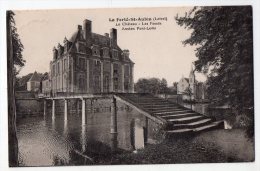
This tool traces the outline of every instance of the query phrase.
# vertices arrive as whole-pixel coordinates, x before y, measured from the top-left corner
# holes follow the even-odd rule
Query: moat
[[[106,116],[110,115],[109,111],[98,112],[98,109],[97,112],[87,114],[87,121],[86,125],[81,125],[81,114],[72,113],[68,115],[67,122],[64,122],[64,115],[61,113],[57,114],[54,121],[50,113],[44,117],[43,114],[39,116],[22,118],[18,119],[17,128],[19,147],[19,161],[21,166],[46,166],[63,164],[68,165],[77,161],[77,164],[82,165],[91,163],[91,159],[86,159],[83,154],[92,153],[87,157],[95,157],[93,154],[104,154],[109,151],[108,147],[103,142],[110,142],[109,123],[106,123]],[[120,131],[118,139],[119,146],[130,149],[132,147],[128,137],[129,127],[126,122],[119,124]],[[220,110],[215,110],[215,112],[209,112],[208,105],[204,104],[193,104],[193,109],[204,114],[213,115],[218,119],[222,119],[224,118],[219,118],[217,114]],[[132,111],[123,110],[118,112],[118,116],[128,116]],[[230,128],[234,119],[230,116],[226,122],[226,127]],[[100,141],[90,140],[94,133]],[[227,117],[229,114],[227,109],[221,110],[226,112]],[[188,103],[184,105],[188,108]],[[128,120],[131,120],[129,116]],[[109,131],[103,131],[107,129]]]

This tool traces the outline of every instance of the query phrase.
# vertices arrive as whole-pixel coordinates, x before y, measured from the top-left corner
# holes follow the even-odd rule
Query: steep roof
[[[75,31],[68,40],[71,42],[74,42],[75,41],[78,34],[78,31]]]
[[[109,47],[110,45],[110,38],[104,35],[99,34],[95,33],[91,33],[92,43],[92,44],[99,45],[101,47]],[[83,37],[84,32],[83,30],[81,31],[78,30],[74,32],[68,40],[73,43],[79,38],[77,37]],[[116,48],[120,51],[122,51],[120,47],[117,44]]]
[[[189,79],[187,78],[183,78],[188,82],[189,82]]]
[[[36,81],[39,82],[41,81],[41,78],[36,71],[35,71],[31,77],[28,82]]]
[[[74,52],[76,48],[76,43],[78,40],[85,41],[84,36],[84,30],[82,30],[82,28],[79,24],[78,29],[78,30],[72,33],[72,35],[68,38],[70,39],[66,39],[66,36],[65,38],[69,43],[69,48],[66,53]],[[105,33],[105,35],[103,35],[91,32],[91,45],[98,45],[100,48],[105,47],[111,48],[110,45],[111,38],[108,36],[106,35],[109,33]],[[119,54],[118,55],[120,60],[124,59],[123,58],[122,53],[123,51],[117,44],[113,46],[113,48],[118,50]],[[128,58],[124,60],[127,61],[133,64],[135,63],[129,58]],[[88,54],[91,49],[91,47],[87,47],[86,50]]]

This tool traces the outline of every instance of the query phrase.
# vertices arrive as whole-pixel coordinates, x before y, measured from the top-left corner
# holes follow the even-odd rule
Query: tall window
[[[58,61],[57,66],[57,74],[61,73],[60,72],[60,63]]]
[[[52,68],[52,75],[55,76],[55,65],[53,65]]]
[[[103,57],[107,57],[108,59],[109,55],[109,51],[108,48],[104,47],[106,48],[103,48]]]
[[[125,79],[124,86],[124,88],[126,91],[129,90],[129,80],[127,79]]]
[[[65,65],[63,67],[65,71],[67,68],[67,59],[64,59],[63,64]]]
[[[100,93],[100,89],[101,91],[100,86],[100,76],[96,76],[98,75],[94,76],[94,93]]]
[[[124,68],[124,75],[126,76],[130,76],[130,69],[129,65],[125,65]]]
[[[114,63],[114,67],[113,70],[114,68],[113,73],[116,77],[118,74],[118,68],[119,68],[118,64]]]
[[[109,92],[109,76],[107,75],[105,75],[104,79],[104,83],[103,87],[104,85],[103,90],[105,92]]]
[[[86,69],[85,68],[85,58],[79,58],[79,68],[82,70]]]
[[[118,89],[118,78],[114,78],[114,90],[117,91]]]
[[[82,78],[79,78],[79,88],[80,90],[84,90],[84,85],[85,85],[84,81],[86,81]]]

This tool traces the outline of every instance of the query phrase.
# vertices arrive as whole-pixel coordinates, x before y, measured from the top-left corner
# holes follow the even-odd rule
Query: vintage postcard
[[[194,163],[218,163],[255,162],[253,51],[253,6],[198,6],[139,8],[29,10],[6,10],[7,33],[8,99],[8,113],[9,167],[50,166],[165,164]]]

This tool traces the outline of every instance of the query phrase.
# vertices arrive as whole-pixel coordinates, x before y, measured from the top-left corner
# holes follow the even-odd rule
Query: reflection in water
[[[52,129],[55,130],[55,118],[54,116],[53,118],[54,114],[52,114]]]
[[[86,138],[86,133],[87,129],[86,131],[86,125],[82,125],[81,138],[81,149],[83,154],[86,150],[87,143],[86,142],[87,136]]]
[[[103,143],[111,142],[109,133],[110,121],[106,116],[110,116],[110,112],[99,113],[95,113],[95,117],[88,117],[89,124],[82,125],[82,116],[75,113],[69,113],[66,118],[63,112],[55,113],[55,118],[51,117],[53,116],[51,112],[48,112],[44,118],[43,114],[38,117],[28,117],[19,119],[17,126],[17,132],[19,148],[19,156],[20,164],[26,166],[39,166],[62,165],[68,165],[75,164],[80,165],[85,163],[85,159],[82,159],[83,154],[87,154],[90,150],[94,155],[97,149],[99,154],[105,153],[109,147]],[[77,152],[76,151],[80,152],[80,156]]]
[[[65,136],[67,136],[68,130],[68,121],[67,117],[64,116],[64,131],[63,131]]]

